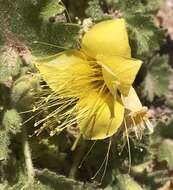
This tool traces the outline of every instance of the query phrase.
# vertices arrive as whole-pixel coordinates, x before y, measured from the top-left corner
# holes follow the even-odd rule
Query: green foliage
[[[168,94],[168,88],[170,76],[170,70],[169,66],[164,63],[167,63],[168,61],[168,57],[166,56],[161,56],[157,55],[152,58],[147,67],[147,69],[148,71],[146,76],[144,82],[143,94],[147,97],[149,101],[153,101],[154,97],[157,96],[164,96],[167,92]]]
[[[149,0],[145,1],[146,6],[147,4],[146,11],[154,13],[156,13],[159,9],[160,8],[163,6],[164,1],[162,0],[154,0],[152,1]]]
[[[93,20],[98,21],[104,18],[104,14],[101,8],[99,0],[90,0],[88,3],[88,7],[85,12],[87,13],[85,14],[93,19]]]
[[[20,68],[21,64],[22,64],[20,59],[17,53],[14,48],[7,46],[5,48],[1,50],[2,52],[0,56],[0,83],[4,83],[16,76],[20,73]]]
[[[39,181],[35,180],[32,184],[29,184],[28,181],[27,176],[21,172],[17,184],[15,184],[11,186],[7,184],[6,183],[3,187],[2,185],[2,190],[17,190],[21,189],[26,190],[32,190],[30,189],[35,190],[52,190],[52,187],[48,185],[44,184],[43,184]]]
[[[2,124],[7,131],[13,134],[15,134],[21,131],[21,127],[22,119],[18,112],[14,109],[10,109],[12,110],[7,110],[4,114],[3,121],[2,119]]]
[[[162,6],[163,2],[163,0],[154,0],[152,1],[148,0],[142,1],[144,0],[123,0],[125,1],[117,0],[107,0],[109,4],[110,5],[114,6],[117,9],[119,9],[125,12],[126,15],[126,13],[130,13],[132,14],[133,12],[150,13],[154,13]]]
[[[160,6],[162,0],[157,0],[150,2],[152,1],[145,1],[145,3],[141,3],[143,2],[139,0],[138,1],[134,0],[130,0],[122,1],[117,0],[114,6],[118,10],[120,10],[127,21],[127,25],[129,30],[130,36],[130,41],[132,45],[132,51],[134,55],[135,56],[140,58],[143,57],[151,56],[154,51],[158,51],[164,39],[164,35],[163,31],[159,30],[155,25],[153,17],[153,11],[157,11]]]
[[[138,182],[135,182],[128,174],[124,175],[120,174],[116,176],[118,181],[118,183],[116,187],[116,189],[129,190],[144,190],[143,188],[139,186],[140,185],[136,183]]]
[[[51,1],[47,1],[46,4],[42,9],[40,13],[40,17],[45,23],[45,21],[48,22],[50,18],[56,16],[58,14],[60,14],[65,10],[63,6],[58,3],[61,1],[53,0]]]
[[[10,139],[8,134],[7,131],[3,130],[0,130],[0,162],[5,160],[5,162],[8,158],[8,157],[10,150],[9,151],[8,147],[10,143]]]
[[[47,24],[43,26],[40,30],[40,32],[39,37],[41,38],[34,42],[33,46],[31,46],[32,50],[34,55],[39,56],[43,56],[51,54],[54,54],[65,49],[69,49],[75,47],[76,45],[76,37],[78,30],[79,32],[79,26],[76,24],[64,23],[47,23]]]
[[[173,150],[172,152],[173,148],[173,141],[169,139],[164,139],[158,149],[158,154],[157,154],[159,162],[160,161],[167,161],[168,166],[171,171],[173,168]]]
[[[56,190],[60,189],[65,190],[74,190],[76,189],[81,190],[85,188],[85,189],[90,190],[94,189],[95,187],[93,183],[93,185],[88,183],[84,184],[85,183],[79,182],[74,180],[61,175],[57,175],[56,173],[52,172],[47,169],[42,170],[44,171],[39,172],[39,174],[38,179],[46,184],[48,183],[51,184],[52,188]]]
[[[75,43],[75,37],[79,29],[79,26],[75,24],[65,23],[60,23],[55,21],[51,21],[49,18],[54,17],[58,14],[62,13],[65,9],[55,0],[48,0],[42,1],[38,0],[34,1],[27,0],[23,1],[23,0],[14,1],[6,0],[8,1],[1,0],[0,2],[1,10],[0,15],[2,19],[0,23],[4,28],[4,32],[6,32],[6,36],[7,40],[13,40],[17,37],[19,40],[24,41],[26,45],[32,49],[33,53],[38,56],[51,53],[56,53],[65,48],[71,48]]]
[[[146,57],[151,56],[154,52],[159,50],[161,44],[163,43],[164,35],[163,31],[157,29],[153,22],[153,18],[151,16],[147,15],[141,15],[141,13],[136,13],[132,15],[127,15],[127,20],[130,37],[130,42],[132,47],[132,53],[133,53],[135,57],[142,58]],[[151,50],[152,48],[152,52]]]
[[[13,104],[18,106],[18,108],[21,107],[23,107],[23,109],[28,106],[31,105],[32,105],[34,93],[34,89],[37,90],[39,89],[39,81],[40,77],[37,75],[31,75],[27,74],[22,76],[14,82],[12,89],[11,95],[11,99]]]

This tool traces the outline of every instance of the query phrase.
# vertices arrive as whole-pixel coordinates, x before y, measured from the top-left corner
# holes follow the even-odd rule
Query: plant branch
[[[22,134],[22,138],[23,150],[25,162],[27,172],[28,178],[28,182],[31,183],[35,180],[34,179],[35,174],[33,165],[32,161],[30,148],[28,140],[27,133],[25,127],[23,127]]]
[[[79,145],[76,149],[74,153],[74,157],[72,166],[69,173],[69,178],[75,179],[77,170],[80,163],[82,157],[85,151],[85,149],[86,145],[84,140],[81,140]]]

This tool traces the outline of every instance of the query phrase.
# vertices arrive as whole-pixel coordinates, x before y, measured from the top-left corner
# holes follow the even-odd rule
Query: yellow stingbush
[[[92,140],[103,139],[111,136],[116,133],[121,125],[139,127],[146,125],[150,126],[147,113],[147,108],[143,107],[142,106],[136,93],[132,86],[135,77],[141,66],[142,61],[131,58],[131,50],[129,45],[127,32],[124,19],[114,19],[112,20],[103,21],[95,25],[87,32],[83,36],[80,49],[64,51],[55,55],[40,59],[36,59],[35,63],[43,78],[51,89],[56,93],[56,100],[58,107],[55,111],[46,117],[50,119],[56,115],[59,121],[59,125],[57,127],[57,131],[73,125],[77,125],[83,138]]]

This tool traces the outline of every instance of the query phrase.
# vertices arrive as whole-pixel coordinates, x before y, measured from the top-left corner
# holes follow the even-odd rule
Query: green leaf
[[[155,26],[151,17],[147,15],[144,15],[140,13],[135,13],[137,14],[130,15],[126,14],[127,25],[129,32],[130,43],[132,48],[132,52],[134,55],[134,56],[139,58],[144,57],[148,57],[152,55],[152,54],[160,49],[160,45],[163,43],[164,33]]]
[[[34,75],[33,73],[32,75],[26,74],[16,80],[13,85],[11,93],[11,100],[14,106],[15,106],[19,109],[17,110],[23,111],[26,109],[32,109],[32,105],[34,97],[34,95],[37,90],[39,90],[39,86],[40,78],[37,74]]]
[[[52,22],[49,18],[53,17],[57,14],[63,13],[64,8],[58,1],[52,0],[31,0],[33,1],[27,0],[20,0],[16,1],[6,0],[1,0],[0,3],[1,11],[0,13],[1,19],[0,23],[2,27],[5,34],[7,40],[15,41],[16,38],[25,43],[29,47],[30,47],[34,54],[38,56],[53,54],[73,46],[76,40],[76,36],[79,30],[79,26],[77,24],[65,23],[60,23],[56,21]]]
[[[6,130],[0,130],[0,161],[6,160],[5,161],[8,159],[9,152],[10,152],[8,147],[10,143],[10,139],[9,135]]]
[[[50,18],[57,15],[57,14],[61,14],[65,9],[59,2],[61,1],[55,0],[51,0],[53,1],[48,1],[44,7],[42,9],[40,13],[40,18],[47,22],[48,22]]]
[[[111,3],[110,4],[115,8],[118,10],[121,10],[123,12],[132,12],[130,13],[134,12],[138,12],[142,10],[143,8],[143,3],[142,5],[141,0],[123,0],[125,1],[117,0],[113,0],[109,2]]]
[[[22,64],[21,60],[18,55],[18,54],[14,48],[8,46],[3,48],[5,49],[0,51],[2,51],[2,54],[0,56],[0,81],[1,83],[5,83],[11,78],[12,80],[12,77],[16,77],[20,72],[20,68]]]
[[[145,4],[146,10],[146,11],[150,12],[155,13],[161,8],[164,2],[164,0],[151,0],[153,1],[150,0],[146,0],[144,6]]]
[[[167,65],[168,59],[168,57],[167,56],[163,56],[155,55],[151,60],[148,66],[148,71],[144,81],[143,84],[144,87],[143,90],[144,95],[148,98],[149,101],[152,101],[155,96],[159,96],[159,97],[164,95],[168,92],[169,78],[169,74],[170,74],[169,70],[169,66]]]
[[[146,1],[138,0],[123,0],[125,1],[117,0],[108,0],[109,5],[113,5],[114,7],[115,8],[120,10],[124,12],[127,12],[132,14],[133,13],[139,12],[144,13],[156,13],[162,5],[162,3],[165,1],[161,0],[144,0]]]
[[[19,174],[18,181],[14,184],[12,185],[8,184],[7,186],[7,183],[4,183],[4,190],[23,190],[21,189],[26,190],[54,190],[51,185],[44,184],[43,185],[40,181],[36,180],[32,183],[29,183],[28,180],[28,176],[27,176],[21,171],[17,171],[19,172],[18,176]]]
[[[117,181],[117,183],[114,187],[115,190],[144,190],[136,181],[127,174],[122,174],[118,173],[120,174],[116,175]]]
[[[13,133],[11,134],[16,134],[21,131],[21,125],[22,119],[18,112],[14,109],[10,109],[12,110],[7,110],[4,115],[3,119],[2,124],[8,132]]]
[[[32,53],[36,56],[42,57],[50,54],[54,54],[61,51],[72,48],[76,46],[76,37],[79,30],[79,25],[75,24],[65,23],[48,23],[44,25],[41,28],[39,35],[39,40],[32,44],[31,49],[32,49]]]
[[[38,171],[38,179],[44,184],[49,184],[56,190],[60,190],[58,189],[65,190],[74,190],[72,189],[81,190],[85,189],[88,190],[94,190],[96,188],[94,184],[85,183],[85,184],[81,182],[77,181],[74,180],[66,177],[62,175],[59,175],[54,172],[49,171],[48,169],[45,169],[41,171]]]
[[[104,14],[100,5],[100,4],[99,0],[91,0],[88,2],[88,6],[86,10],[85,11],[86,15],[90,17],[95,21],[98,21],[104,18]]]
[[[22,0],[13,1],[7,0],[0,0],[0,5],[1,9],[0,13],[1,19],[0,23],[5,35],[7,41],[8,40],[13,39],[14,42],[16,36],[22,41],[31,40],[36,37],[36,33],[33,27],[35,23],[36,24],[38,29],[39,23],[36,21],[38,20],[37,11],[33,9],[36,7],[37,2],[30,0],[32,1],[26,0],[22,1]]]
[[[168,166],[171,171],[173,168],[173,150],[172,152],[173,148],[173,141],[169,139],[164,139],[160,146],[159,147],[157,156],[159,161],[167,161]]]
[[[0,189],[3,190],[7,190],[7,188],[8,186],[6,181],[0,184]]]

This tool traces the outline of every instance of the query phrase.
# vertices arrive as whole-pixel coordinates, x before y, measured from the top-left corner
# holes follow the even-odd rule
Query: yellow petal
[[[35,61],[36,65],[36,66],[39,70],[43,78],[47,83],[52,90],[56,92],[59,91],[66,93],[73,95],[78,95],[83,92],[82,89],[84,85],[86,90],[87,89],[89,82],[89,76],[92,75],[92,71],[88,63],[85,59],[85,58],[80,52],[73,50],[70,51],[65,51],[59,54],[54,55],[47,58],[39,59]]]
[[[139,111],[142,107],[142,105],[136,92],[134,88],[132,87],[131,86],[129,93],[127,97],[122,98],[125,108],[131,111]]]
[[[115,19],[113,20],[109,20],[101,22],[93,26],[84,36],[82,40],[82,50],[89,56],[94,58],[98,55],[117,55],[127,57],[131,57],[131,50],[129,44],[127,30],[126,32],[125,20],[123,19]]]
[[[137,125],[141,123],[143,121],[147,120],[148,118],[148,113],[147,115],[148,110],[147,107],[143,107],[136,92],[133,87],[131,87],[129,93],[127,97],[122,97],[122,100],[125,107],[129,113],[128,113],[126,117],[126,121],[128,125]]]
[[[131,86],[135,79],[136,75],[140,68],[142,63],[140,60],[136,60],[131,58],[126,58],[119,56],[105,56],[101,55],[103,56],[97,56],[97,58],[99,61],[102,67],[102,71],[104,80],[108,88],[114,97],[118,88],[124,96],[127,96],[129,92]]]
[[[89,95],[86,99],[79,102],[79,107],[85,107],[87,110],[87,114],[85,118],[79,123],[79,127],[81,131],[81,133],[85,139],[93,140],[104,139],[111,136],[117,132],[117,131],[120,127],[122,123],[124,115],[124,108],[122,105],[122,103],[114,100],[112,95],[110,94],[105,97],[102,97],[96,93],[93,92],[89,94]]]

